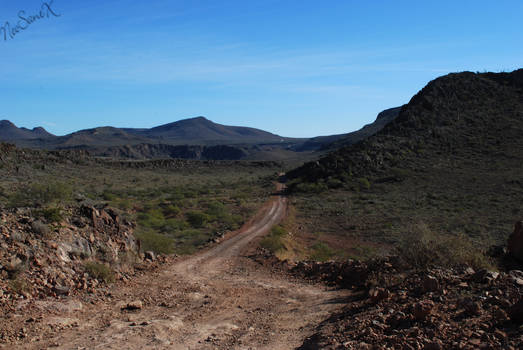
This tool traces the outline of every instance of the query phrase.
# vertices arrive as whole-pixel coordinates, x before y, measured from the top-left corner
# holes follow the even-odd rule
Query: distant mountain
[[[0,141],[14,141],[18,140],[39,139],[45,139],[55,137],[48,132],[42,127],[36,127],[31,130],[23,127],[19,128],[8,120],[0,120]]]
[[[138,135],[153,139],[160,139],[164,142],[172,144],[210,144],[257,143],[293,141],[296,139],[282,137],[262,130],[247,127],[229,126],[215,123],[201,116],[194,118],[186,119],[148,129],[121,129],[130,134]]]
[[[42,148],[59,148],[61,149],[82,146],[87,147],[99,147],[103,146],[107,147],[111,146],[137,144],[151,141],[145,137],[128,133],[122,129],[111,127],[97,127],[97,128],[81,130],[70,134],[49,139],[42,145]]]
[[[284,137],[262,130],[248,127],[230,126],[215,123],[203,117],[185,119],[151,128],[118,128],[108,126],[82,130],[63,136],[55,136],[40,128],[32,129],[18,128],[8,121],[1,121],[0,126],[0,141],[12,142],[21,147],[48,149],[79,149],[84,150],[95,156],[133,159],[170,158],[203,159],[252,159],[273,160],[293,159],[295,161],[310,159],[314,151],[354,142],[373,134],[394,117],[395,113],[384,111],[378,117],[377,121],[354,133],[311,138],[313,139]]]
[[[402,107],[394,107],[380,112],[374,122],[366,125],[362,128],[356,131],[350,133],[315,137],[309,139],[297,147],[297,151],[324,150],[333,150],[348,145],[353,144],[371,136],[380,131],[383,127],[396,118]]]

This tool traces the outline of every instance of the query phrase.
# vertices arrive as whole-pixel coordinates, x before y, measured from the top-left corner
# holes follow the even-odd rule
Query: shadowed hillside
[[[345,182],[351,178],[363,176],[391,176],[390,170],[395,167],[419,169],[418,162],[460,160],[467,162],[475,160],[481,163],[502,160],[522,160],[523,141],[520,135],[523,130],[523,69],[510,73],[495,73],[477,74],[467,72],[447,75],[431,82],[417,94],[400,111],[398,117],[374,136],[352,146],[345,147],[328,155],[317,162],[309,163],[289,173],[289,178],[300,178],[306,181],[317,181],[335,178]]]
[[[329,247],[327,256],[367,256],[386,251],[413,237],[429,242],[451,240],[459,237],[460,242],[470,238],[471,244],[483,248],[504,242],[515,221],[520,219],[523,188],[523,69],[510,73],[488,73],[478,74],[467,72],[446,75],[430,82],[403,107],[396,118],[375,135],[357,143],[334,151],[317,161],[308,163],[288,173],[290,192],[294,194],[298,215],[297,220],[305,229],[300,238],[310,246],[325,244]]]

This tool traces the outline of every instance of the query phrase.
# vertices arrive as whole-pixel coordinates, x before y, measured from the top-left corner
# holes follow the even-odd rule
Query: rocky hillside
[[[0,219],[2,223],[0,227],[0,297],[3,305],[11,305],[21,296],[25,299],[74,294],[78,291],[93,290],[98,284],[111,281],[130,273],[133,264],[139,260],[138,247],[133,234],[134,225],[119,216],[115,210],[108,208],[96,208],[86,205],[71,207],[61,212],[54,210],[39,210],[27,208],[7,209],[0,209]]]
[[[346,287],[352,288],[354,292],[342,311],[331,316],[319,325],[316,333],[307,339],[299,349],[303,350],[322,349],[373,349],[377,348],[412,349],[520,349],[523,344],[520,327],[523,321],[523,273],[520,269],[501,272],[482,270],[476,271],[469,267],[454,269],[434,267],[423,270],[413,270],[404,265],[397,256],[365,263],[350,261],[343,263],[300,263],[290,268],[291,272],[303,277],[315,279],[320,278],[334,284],[344,282]]]
[[[288,177],[300,178],[304,181],[312,182],[334,178],[346,181],[352,177],[371,177],[392,175],[391,168],[422,168],[423,164],[430,163],[434,164],[452,158],[460,161],[493,162],[502,161],[522,163],[523,157],[523,140],[520,136],[523,130],[523,69],[509,73],[491,73],[477,74],[469,72],[451,74],[439,78],[431,82],[412,98],[410,102],[401,108],[398,116],[375,135],[356,144],[342,148],[333,152],[316,162],[309,163],[291,172]]]

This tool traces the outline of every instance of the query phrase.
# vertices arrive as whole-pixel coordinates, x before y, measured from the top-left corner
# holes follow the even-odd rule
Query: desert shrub
[[[272,228],[269,234],[262,239],[260,243],[260,246],[272,252],[272,253],[276,253],[281,250],[285,248],[282,238],[287,234],[284,228],[278,225]]]
[[[181,231],[176,233],[176,237],[184,244],[196,247],[204,245],[208,241],[209,237],[207,233],[202,232],[198,230],[192,229],[187,230]]]
[[[84,266],[86,272],[93,278],[109,283],[114,282],[114,271],[108,266],[102,263],[96,262],[90,261],[92,262],[86,262]]]
[[[370,189],[371,185],[369,180],[366,178],[358,178],[358,182],[360,189],[364,189],[366,190]]]
[[[160,229],[164,226],[165,222],[165,218],[162,211],[157,208],[152,208],[144,212],[138,214],[138,221],[139,225],[150,228]]]
[[[48,207],[50,208],[45,208],[38,210],[35,211],[34,214],[36,217],[43,218],[49,223],[57,223],[62,221],[63,219],[62,209],[58,207]]]
[[[187,220],[192,227],[196,228],[200,228],[204,226],[205,224],[209,219],[208,215],[205,214],[199,211],[190,211],[185,214],[187,219]]]
[[[102,194],[102,198],[107,201],[115,201],[113,200],[117,199],[117,195],[107,190],[105,190]]]
[[[190,227],[189,226],[189,225],[185,220],[181,219],[174,218],[170,218],[170,219],[165,220],[164,224],[162,227],[162,231],[167,232],[171,232],[177,230],[184,230]]]
[[[11,207],[38,207],[65,201],[71,198],[72,194],[72,188],[70,185],[63,183],[52,183],[44,184],[36,183],[34,184],[28,185],[21,188],[10,196],[8,205]]]
[[[409,265],[415,268],[425,268],[431,266],[456,267],[461,266],[469,266],[477,269],[482,268],[492,268],[492,264],[489,258],[464,234],[454,235],[445,235],[434,232],[423,223],[418,223],[411,228],[406,232],[397,249],[399,256]]]
[[[172,254],[174,251],[174,241],[171,237],[155,232],[151,230],[143,230],[140,232],[138,232],[134,235],[141,241],[141,251],[152,251],[158,254]]]
[[[327,245],[328,244],[321,242],[317,242],[319,243],[315,243],[312,247],[312,251],[310,255],[311,260],[320,261],[326,261],[332,258],[335,254],[334,250]]]
[[[344,184],[343,183],[340,179],[334,178],[329,178],[327,182],[327,186],[330,188],[337,189],[343,187]]]
[[[167,218],[176,217],[180,212],[181,211],[179,207],[171,204],[172,205],[169,205],[164,208],[163,209],[163,215]]]
[[[225,207],[222,203],[215,201],[211,201],[207,206],[207,210],[206,208],[205,213],[214,219],[220,218],[226,215],[226,211]]]
[[[326,184],[322,183],[312,183],[305,182],[301,183],[296,183],[292,186],[292,190],[293,192],[302,193],[320,193],[326,191],[328,188]]]
[[[234,215],[229,214],[222,216],[220,219],[220,223],[225,230],[235,230],[239,228],[243,222],[244,221],[242,216],[240,215]]]
[[[125,210],[129,209],[132,207],[132,203],[130,199],[124,198],[116,198],[110,202],[110,206],[112,207],[116,207],[120,209]]]

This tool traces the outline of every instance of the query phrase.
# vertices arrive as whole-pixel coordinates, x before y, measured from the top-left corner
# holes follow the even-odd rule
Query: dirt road
[[[319,323],[340,307],[346,292],[330,290],[322,286],[293,281],[266,268],[247,257],[247,251],[253,250],[253,242],[283,218],[286,208],[286,197],[274,195],[249,223],[221,243],[192,257],[162,265],[158,270],[144,275],[126,283],[114,284],[103,298],[94,299],[89,303],[72,299],[64,301],[44,301],[37,305],[46,315],[37,319],[41,326],[41,334],[28,336],[25,343],[18,344],[15,348],[32,349],[56,348],[61,349],[290,349],[297,348]],[[124,311],[121,307],[132,301],[141,301],[144,307],[135,311]]]

